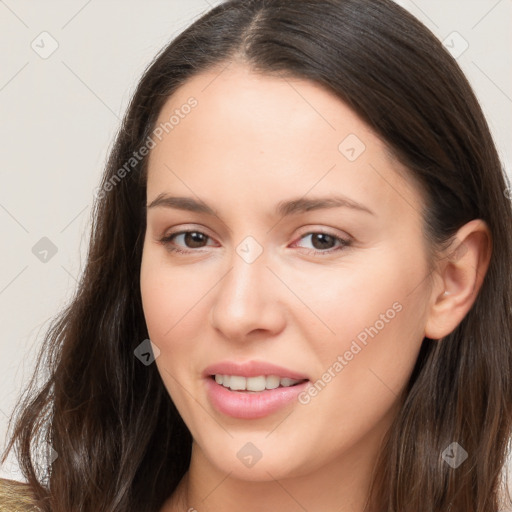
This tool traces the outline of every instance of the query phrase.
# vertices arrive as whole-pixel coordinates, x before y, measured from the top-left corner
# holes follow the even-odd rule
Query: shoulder
[[[32,495],[31,489],[29,485],[25,483],[0,478],[0,512],[38,512],[38,509],[35,505],[35,501]]]

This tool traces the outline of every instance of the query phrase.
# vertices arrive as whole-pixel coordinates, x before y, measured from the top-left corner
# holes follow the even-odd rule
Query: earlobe
[[[430,308],[425,327],[425,336],[432,339],[440,339],[451,333],[461,322],[473,305],[479,292],[489,265],[492,249],[492,236],[486,223],[480,219],[475,219],[461,227],[457,232],[452,243],[444,256],[439,259],[438,263],[436,284],[432,289],[430,300]]]

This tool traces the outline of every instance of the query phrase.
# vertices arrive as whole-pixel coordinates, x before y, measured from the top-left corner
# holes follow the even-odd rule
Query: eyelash
[[[329,249],[324,251],[312,249],[307,250],[308,255],[322,256],[331,254],[343,250],[351,245],[352,240],[348,239],[345,239],[331,233],[322,231],[311,231],[300,236],[299,240],[309,235],[320,234],[327,235],[333,238],[335,242],[339,242],[341,245],[336,248]],[[198,233],[204,235],[209,239],[212,238],[198,230],[184,230],[167,235],[158,240],[170,251],[182,254],[189,254],[194,252],[198,252],[203,248],[184,250],[171,245],[171,240],[176,236],[189,233]]]

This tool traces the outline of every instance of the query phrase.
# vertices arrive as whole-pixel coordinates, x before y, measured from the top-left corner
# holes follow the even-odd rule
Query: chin
[[[217,445],[203,452],[210,462],[222,473],[230,474],[230,477],[245,481],[262,482],[301,476],[308,474],[311,470],[311,464],[305,463],[308,454],[304,454],[304,462],[298,461],[297,446],[291,446],[287,447],[280,443],[279,448],[273,443],[264,439],[268,432],[263,432],[259,441],[257,436],[243,436],[243,439],[230,439],[229,445]],[[252,442],[247,439],[252,439]]]

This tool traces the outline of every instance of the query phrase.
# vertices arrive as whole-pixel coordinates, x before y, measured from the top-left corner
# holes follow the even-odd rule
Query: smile
[[[260,392],[266,390],[270,390],[282,387],[290,387],[304,381],[284,377],[284,378],[275,375],[265,376],[264,375],[252,377],[247,377],[235,375],[229,375],[217,374],[214,376],[215,382],[233,391]]]
[[[222,361],[211,365],[204,369],[202,373],[207,399],[213,409],[222,415],[245,420],[256,419],[264,417],[298,404],[298,396],[310,383],[310,377],[304,373],[265,361],[252,360],[243,362],[231,361]]]

